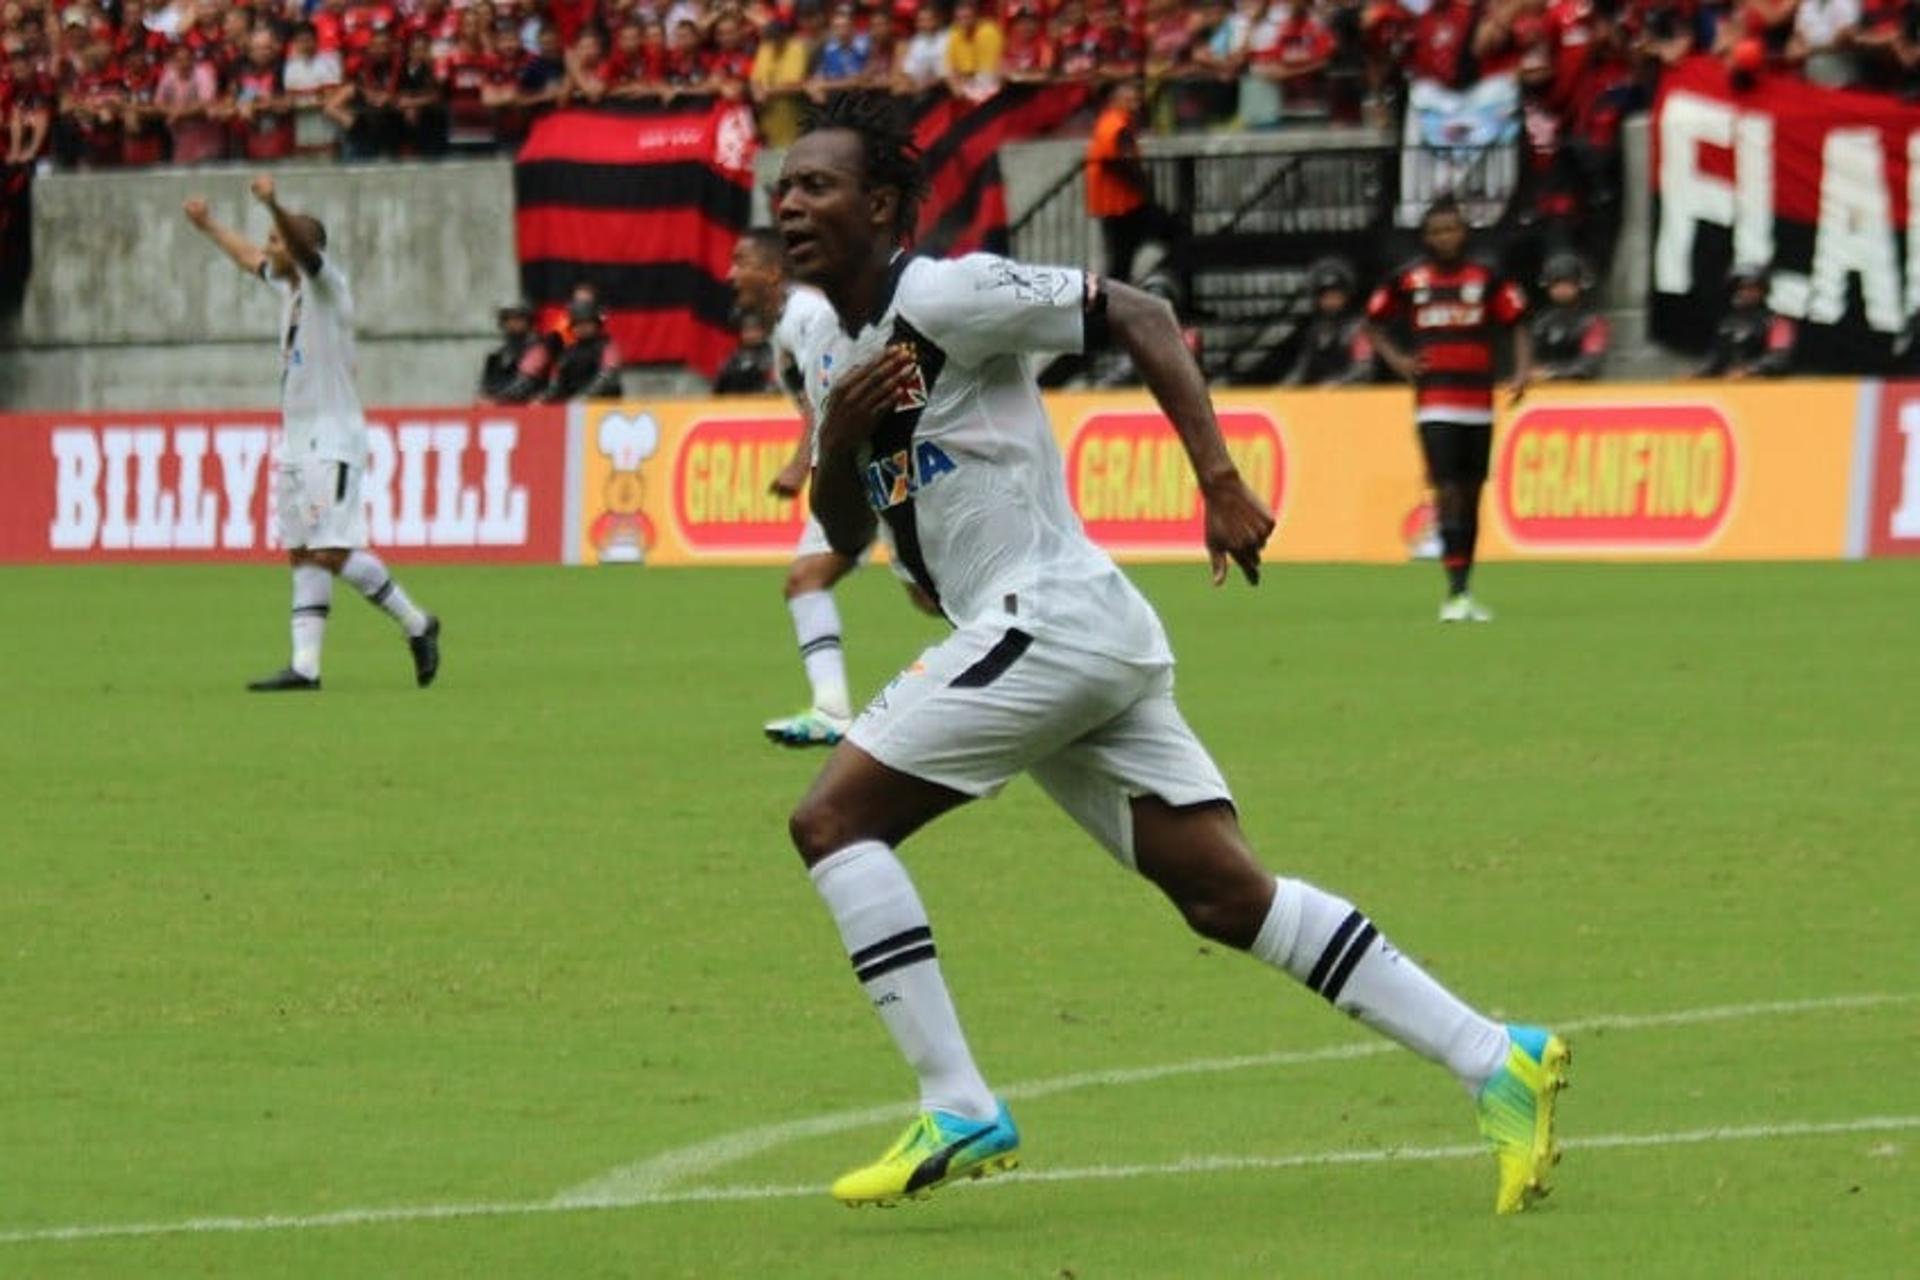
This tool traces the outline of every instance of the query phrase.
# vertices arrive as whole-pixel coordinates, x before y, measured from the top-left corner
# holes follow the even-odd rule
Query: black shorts
[[[1493,425],[1486,423],[1430,422],[1418,423],[1418,429],[1430,481],[1436,485],[1451,483],[1483,483],[1489,475]]]

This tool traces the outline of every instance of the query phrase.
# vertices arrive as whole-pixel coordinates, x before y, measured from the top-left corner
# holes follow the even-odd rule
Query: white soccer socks
[[[812,688],[813,708],[843,720],[851,716],[850,698],[845,670],[840,619],[832,593],[828,591],[813,591],[794,596],[788,602],[803,663]]]
[[[1471,1009],[1388,942],[1365,915],[1348,902],[1299,880],[1279,879],[1270,913],[1251,948],[1253,954],[1295,977],[1343,1011],[1425,1057],[1449,1068],[1472,1095],[1502,1066],[1508,1052],[1506,1028]]]
[[[948,1111],[974,1120],[991,1121],[998,1113],[997,1103],[974,1063],[938,963],[928,918],[904,866],[886,844],[869,840],[843,848],[811,867],[811,879],[833,915],[859,981],[907,1062],[919,1076],[922,1109]]]
[[[339,574],[373,604],[392,616],[403,628],[409,637],[418,637],[426,631],[428,621],[427,615],[415,605],[405,591],[390,575],[382,560],[372,551],[361,549],[350,553]]]
[[[291,643],[292,647],[291,668],[306,679],[317,679],[320,674],[322,648],[333,588],[332,575],[323,567],[311,564],[297,564],[292,569]]]

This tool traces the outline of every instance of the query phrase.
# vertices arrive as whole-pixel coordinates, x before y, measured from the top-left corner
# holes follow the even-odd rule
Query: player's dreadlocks
[[[898,239],[910,239],[917,225],[919,207],[928,190],[919,151],[910,126],[891,94],[868,91],[836,94],[824,106],[809,112],[801,128],[804,133],[841,128],[857,134],[863,143],[865,178],[869,187],[892,187],[899,193],[893,230]]]

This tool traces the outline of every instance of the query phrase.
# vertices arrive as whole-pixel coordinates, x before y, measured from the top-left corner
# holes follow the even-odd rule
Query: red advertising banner
[[[1615,404],[1549,404],[1522,409],[1507,428],[1496,473],[1495,497],[1516,547],[1566,549],[1703,548],[1711,544],[1731,514],[1738,471],[1738,443],[1724,412],[1713,403],[1648,401]]]
[[[255,560],[278,550],[273,477],[276,415],[269,413],[132,413],[0,416],[0,562]],[[369,457],[363,487],[371,545],[401,553],[408,562],[555,562],[561,559],[567,495],[567,420],[563,409],[427,409],[369,413]]]
[[[1871,476],[1866,505],[1867,524],[1863,550],[1870,556],[1920,556],[1920,383],[1889,383],[1882,385],[1878,412],[1873,422],[1871,443],[1862,442]]]

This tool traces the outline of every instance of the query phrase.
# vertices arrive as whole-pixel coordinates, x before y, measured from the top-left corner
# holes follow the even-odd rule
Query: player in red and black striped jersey
[[[1366,309],[1376,352],[1392,370],[1415,384],[1416,422],[1437,504],[1449,594],[1439,613],[1441,621],[1489,621],[1492,615],[1469,595],[1468,586],[1477,538],[1480,495],[1489,471],[1496,376],[1496,331],[1509,329],[1513,344],[1512,394],[1517,402],[1532,377],[1532,344],[1525,326],[1526,296],[1519,286],[1492,268],[1467,257],[1469,227],[1453,199],[1444,196],[1427,209],[1421,224],[1426,256],[1395,272],[1373,294]],[[1395,339],[1395,328],[1412,337],[1410,350]]]

